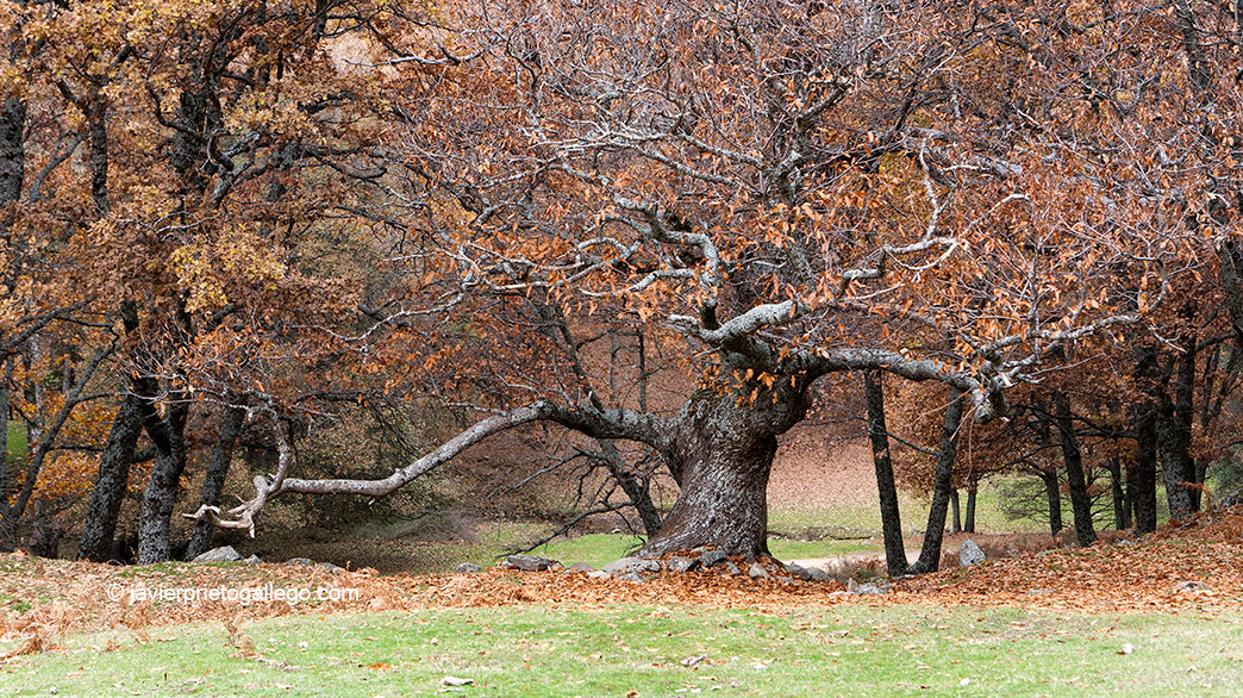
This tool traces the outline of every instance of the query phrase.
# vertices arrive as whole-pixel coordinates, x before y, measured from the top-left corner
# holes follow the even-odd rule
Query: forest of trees
[[[395,0],[7,0],[0,4],[0,455],[0,547],[106,562],[132,533],[139,563],[193,557],[209,548],[218,529],[263,537],[265,506],[292,495],[384,498],[496,434],[535,426],[570,433],[647,538],[644,556],[710,546],[733,555],[767,554],[766,488],[779,437],[824,404],[865,404],[891,574],[936,570],[948,518],[972,530],[976,487],[991,476],[1025,477],[1054,534],[1065,526],[1085,546],[1095,541],[1101,500],[1114,526],[1143,533],[1216,504],[1209,473],[1232,468],[1241,411],[1235,394],[1243,364],[1243,3],[1200,0],[968,1],[671,0],[402,2]],[[337,423],[394,409],[401,415],[447,415],[452,428],[427,428],[416,454],[390,473],[308,470],[298,458]],[[907,565],[897,487],[931,496],[922,555]],[[677,488],[671,507],[653,500],[651,482],[659,476]],[[246,468],[246,489],[229,490],[230,469]]]

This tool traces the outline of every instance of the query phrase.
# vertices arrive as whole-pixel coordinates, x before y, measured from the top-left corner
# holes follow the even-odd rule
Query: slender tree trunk
[[[1200,483],[1195,459],[1192,455],[1193,442],[1194,404],[1194,389],[1196,381],[1196,367],[1198,351],[1197,337],[1193,334],[1185,339],[1182,346],[1183,352],[1178,358],[1174,396],[1174,425],[1177,431],[1177,445],[1181,453],[1177,460],[1183,482],[1194,485]],[[1184,485],[1193,512],[1200,510],[1200,490]]]
[[[1092,520],[1091,501],[1086,482],[1081,453],[1076,435],[1068,395],[1057,390],[1053,395],[1057,423],[1070,493],[1076,536],[1079,544],[1085,546],[1090,545],[1097,540]]]
[[[778,436],[804,417],[808,404],[805,386],[796,389],[779,388],[776,396],[761,393],[750,405],[739,405],[736,396],[696,398],[685,407],[676,427],[676,438],[670,440],[672,452],[666,458],[680,463],[682,478],[679,496],[657,535],[650,539],[642,551],[646,557],[707,546],[732,555],[768,556],[766,490]]]
[[[953,477],[953,470],[963,409],[961,392],[956,388],[951,388],[951,400],[944,415],[940,445],[936,462],[934,487],[925,535],[919,558],[910,569],[910,573],[917,574],[936,571],[939,567],[943,537]]]
[[[1051,535],[1057,536],[1064,527],[1062,518],[1060,485],[1057,470],[1043,470],[1040,476],[1044,484],[1047,502]]]
[[[148,420],[147,431],[155,445],[155,458],[139,510],[139,539],[138,562],[144,564],[166,561],[171,558],[171,519],[179,489],[180,479],[186,464],[184,437],[185,416],[189,406],[183,402],[169,407],[167,418]]]
[[[216,439],[207,467],[201,493],[201,504],[212,506],[218,505],[235,447],[245,416],[245,410],[233,407],[226,406],[221,416]],[[185,559],[191,560],[210,548],[215,527],[205,521],[200,521],[195,527],[185,554]]]
[[[1130,494],[1134,508],[1135,528],[1136,533],[1149,533],[1156,530],[1157,522],[1156,489],[1156,475],[1158,455],[1155,406],[1143,405],[1138,412],[1136,422],[1137,445],[1135,471],[1135,487]]]
[[[963,528],[960,507],[960,499],[958,490],[956,488],[951,490],[950,495],[951,527],[951,532],[955,534],[961,533]]]
[[[1127,528],[1126,504],[1123,485],[1123,475],[1121,463],[1117,458],[1110,458],[1107,466],[1110,474],[1111,486],[1111,494],[1114,516],[1115,529],[1121,531]]]
[[[970,533],[975,533],[975,524],[976,502],[978,486],[973,483],[969,486],[967,493],[967,499],[964,526],[964,531]]]
[[[887,572],[892,578],[906,574],[908,565],[902,531],[899,502],[897,494],[885,418],[882,373],[878,371],[868,371],[863,373],[868,414],[868,431],[871,444],[878,490]]]
[[[661,523],[661,516],[652,499],[647,482],[629,471],[624,457],[612,441],[605,439],[599,439],[602,458],[612,477],[619,485],[638,514],[646,534],[649,538],[655,536],[659,531]]]
[[[1123,529],[1130,529],[1134,525],[1135,503],[1135,495],[1138,489],[1138,469],[1134,463],[1125,468],[1125,490],[1123,504]]]

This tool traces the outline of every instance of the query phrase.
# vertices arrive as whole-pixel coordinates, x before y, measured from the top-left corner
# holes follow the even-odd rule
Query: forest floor
[[[370,569],[336,571],[312,566],[230,563],[119,567],[8,555],[0,558],[0,597],[4,626],[0,692],[6,695],[193,694],[312,695],[332,683],[336,694],[369,696],[456,690],[489,695],[661,695],[720,690],[727,695],[893,694],[922,692],[989,695],[1112,694],[1228,695],[1237,689],[1243,657],[1243,509],[1236,508],[1132,541],[1024,554],[895,582],[891,593],[873,596],[843,593],[843,584],[744,579],[708,572],[657,577],[645,583],[591,579],[583,574],[490,570],[470,575],[381,575]],[[153,596],[167,589],[329,590],[328,596],[295,603]]]

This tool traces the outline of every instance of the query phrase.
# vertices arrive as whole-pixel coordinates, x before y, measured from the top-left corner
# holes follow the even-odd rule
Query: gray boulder
[[[724,566],[725,570],[729,575],[734,576],[740,575],[742,571],[739,566],[732,561],[726,560]]]
[[[295,566],[313,566],[315,562],[307,558],[296,557],[291,559],[287,560],[285,564]]]
[[[699,558],[699,562],[704,568],[711,567],[720,563],[726,561],[727,557],[725,553],[713,550],[709,550],[702,553]]]
[[[748,576],[752,579],[768,579],[770,575],[766,569],[757,562],[750,565],[748,571]]]
[[[242,556],[231,546],[221,546],[205,552],[195,557],[192,562],[200,563],[223,562],[232,562],[242,560]]]
[[[962,544],[959,551],[959,557],[960,565],[964,567],[975,565],[985,561],[986,557],[984,551],[971,539],[967,539]]]
[[[680,557],[670,557],[665,563],[664,567],[666,571],[679,574],[689,572],[700,566],[700,558]]]
[[[625,581],[633,583],[645,583],[645,579],[641,575],[636,572],[632,571],[617,576],[614,578],[621,581]]]
[[[455,567],[455,573],[460,574],[475,574],[483,571],[483,567],[477,564],[469,562],[465,562]]]
[[[262,563],[262,560],[257,555],[253,554],[243,560],[245,563],[251,565],[257,565]]]
[[[587,573],[591,573],[595,569],[583,562],[576,562],[563,570],[562,574]]]
[[[831,578],[826,571],[820,568],[807,568],[791,563],[786,565],[786,571],[794,577],[806,581],[822,582],[827,581]]]
[[[506,556],[505,562],[505,566],[509,568],[525,571],[542,571],[547,570],[555,564],[560,564],[555,561],[536,556],[521,554]]]
[[[654,560],[646,559],[635,557],[624,557],[609,563],[601,567],[603,571],[613,576],[620,576],[628,573],[657,572],[660,570],[660,563]]]

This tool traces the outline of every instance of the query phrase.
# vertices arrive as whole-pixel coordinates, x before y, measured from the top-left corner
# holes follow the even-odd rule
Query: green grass
[[[536,549],[532,553],[560,561],[568,565],[577,562],[583,562],[597,568],[636,551],[643,542],[643,538],[619,534],[588,534],[571,538],[557,540]],[[842,541],[828,540],[806,541],[779,539],[774,538],[769,541],[770,552],[779,559],[784,560],[829,557],[864,551],[881,550],[879,546],[868,541]]]
[[[28,446],[27,443],[27,434],[25,428],[17,422],[7,422],[7,436],[5,457],[10,464],[22,463],[26,458]]]
[[[0,668],[0,695],[183,695],[340,696],[427,695],[440,691],[446,675],[473,679],[466,696],[622,696],[632,689],[644,697],[715,691],[731,696],[914,695],[1230,695],[1238,688],[1238,666],[1243,660],[1243,616],[1204,620],[1181,616],[1091,616],[1025,612],[1011,609],[941,609],[921,606],[795,610],[777,616],[758,612],[618,606],[602,612],[536,607],[325,616],[300,616],[256,622],[242,627],[260,658],[241,658],[218,624],[158,630],[145,645],[118,634],[124,647],[107,653],[108,635],[70,638],[64,650],[16,658]],[[707,656],[694,667],[683,666],[683,659]],[[1120,653],[1126,643],[1134,646],[1131,655]]]

